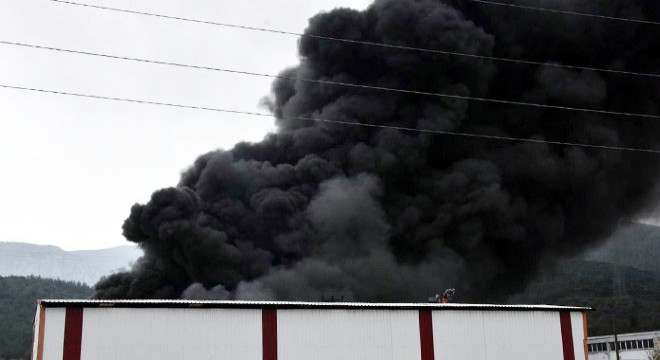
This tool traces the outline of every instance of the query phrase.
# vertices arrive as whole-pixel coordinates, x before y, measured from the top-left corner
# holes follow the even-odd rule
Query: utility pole
[[[617,332],[616,333],[616,329],[614,317],[612,317],[612,325],[614,336],[614,348],[616,355],[616,360],[620,360],[619,348]]]

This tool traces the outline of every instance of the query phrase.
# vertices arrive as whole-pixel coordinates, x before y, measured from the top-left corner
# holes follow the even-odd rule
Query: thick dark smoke
[[[646,208],[660,169],[660,155],[654,154],[425,134],[416,132],[289,120],[285,116],[307,116],[354,122],[594,144],[659,149],[660,125],[657,120],[493,104],[285,80],[275,81],[269,102],[279,129],[259,143],[242,143],[230,150],[205,153],[184,173],[178,186],[156,191],[147,205],[135,205],[123,228],[127,239],[140,245],[146,254],[131,271],[112,275],[96,285],[97,298],[182,298],[316,300],[334,295],[357,301],[421,301],[445,287],[457,287],[462,301],[497,301],[525,287],[541,265],[583,249],[611,232],[619,221],[629,219]],[[654,26],[492,6],[461,0],[378,0],[365,11],[339,9],[313,17],[306,32],[311,34],[484,55],[660,74],[660,31]],[[338,42],[305,37],[299,43],[300,64],[284,71],[287,76],[616,111],[659,114],[660,81],[653,78],[542,66],[534,66]],[[532,4],[558,9],[645,19],[660,19],[660,3],[656,0],[536,0]]]

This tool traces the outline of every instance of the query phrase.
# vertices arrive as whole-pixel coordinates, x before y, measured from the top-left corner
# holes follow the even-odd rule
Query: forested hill
[[[660,273],[640,270],[632,267],[578,259],[563,262],[553,270],[544,271],[539,280],[532,283],[525,292],[511,299],[511,303],[551,304],[594,307],[595,311],[588,313],[588,326],[590,336],[612,334],[614,321],[618,333],[660,330]]]
[[[33,317],[35,313],[37,299],[44,298],[88,298],[92,293],[92,289],[85,284],[35,277],[27,277],[12,276],[8,277],[0,277],[0,360],[9,359],[29,359],[31,348]]]

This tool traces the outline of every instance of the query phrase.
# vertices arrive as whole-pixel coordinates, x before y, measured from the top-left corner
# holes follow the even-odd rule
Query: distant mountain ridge
[[[98,250],[66,251],[56,246],[48,245],[38,245],[14,242],[0,242],[0,276],[37,276],[68,281],[79,281],[93,286],[101,277],[126,268],[143,254],[139,248],[128,245]],[[621,227],[606,240],[596,247],[575,258],[593,262],[598,262],[628,267],[660,274],[660,227],[638,223],[633,223]]]
[[[88,250],[66,251],[56,246],[13,242],[0,242],[0,276],[38,276],[46,278],[80,282],[93,285],[102,277],[122,269],[126,269],[143,254],[138,247],[128,245],[98,250]]]

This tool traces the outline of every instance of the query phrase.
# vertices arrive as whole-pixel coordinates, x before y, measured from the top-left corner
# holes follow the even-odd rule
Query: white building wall
[[[83,315],[83,333],[81,345],[81,360],[141,360],[186,359],[207,360],[216,359],[239,360],[262,360],[262,348],[261,344],[262,328],[261,310],[227,309],[178,309],[168,308],[164,309],[98,308],[85,308]],[[59,358],[43,357],[46,360]]]
[[[485,342],[485,335],[483,331],[484,323],[483,313],[474,311],[436,311],[432,314],[433,319],[434,351],[436,360],[453,360],[457,359],[486,360],[487,356]]]
[[[218,359],[262,360],[262,309],[221,308],[120,308],[86,307],[82,314],[81,360]],[[419,310],[306,308],[306,309],[277,309],[277,360],[394,359],[421,359],[420,328]],[[436,360],[513,360],[518,359],[559,360],[563,359],[560,313],[556,311],[431,310],[434,352]],[[43,360],[61,360],[63,351],[66,307],[41,308],[45,313]],[[576,360],[586,360],[583,344],[584,334],[582,312],[574,312],[570,315]]]
[[[585,354],[585,344],[587,339],[585,338],[584,321],[584,313],[578,312],[571,312],[571,321],[573,342],[574,346],[575,358],[577,360],[587,360],[587,354]]]
[[[307,309],[303,310],[277,310],[278,338],[278,360],[335,360],[339,359],[346,360],[420,359],[421,355],[418,311],[412,310],[391,311],[387,310],[336,310]]]
[[[486,347],[489,360],[526,359],[531,358],[539,360],[550,360],[563,359],[563,350],[561,338],[561,330],[558,312],[483,312]]]
[[[590,353],[588,357],[589,360],[610,360],[610,358],[607,353],[608,352],[602,352],[598,353]]]
[[[623,360],[646,360],[650,358],[648,356],[651,351],[652,350],[626,350],[624,351],[620,351],[620,359]],[[615,353],[611,358],[614,360],[616,360],[616,358]]]
[[[45,308],[41,311],[46,311],[44,319],[44,329],[43,358],[44,360],[51,359],[55,359],[59,360],[63,358],[63,353],[64,333],[66,308]]]
[[[559,314],[555,312],[486,311],[434,311],[433,319],[435,358],[439,360],[469,359],[482,360],[500,360],[523,359],[554,360],[563,359]]]

